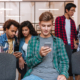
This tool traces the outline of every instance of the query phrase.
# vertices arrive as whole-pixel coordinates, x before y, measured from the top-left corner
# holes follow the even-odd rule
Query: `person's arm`
[[[19,59],[19,67],[21,70],[24,69],[24,64],[26,64],[26,63],[23,58],[22,55]]]
[[[14,52],[13,54],[16,58],[20,58],[22,55],[22,53],[20,52]]]
[[[74,22],[74,49],[77,49],[78,47],[78,43],[77,32],[76,27]]]
[[[24,51],[21,49],[22,45],[21,46],[22,40],[22,38],[19,43],[19,50],[22,54],[22,55],[19,59],[19,67],[21,70],[24,69],[24,64],[26,64],[26,63],[23,58],[24,57],[23,54]]]
[[[74,25],[74,35],[75,41],[79,40],[77,38],[77,32],[75,22]]]
[[[2,37],[0,35],[0,43],[2,46]]]
[[[34,39],[30,40],[28,43],[27,54],[26,62],[29,68],[33,67],[37,65],[42,62],[42,58],[39,52],[40,51],[35,51],[35,46],[33,46],[34,41],[32,40]],[[35,55],[35,53],[36,53],[36,54]]]
[[[55,21],[55,36],[60,38],[60,17],[57,17]]]
[[[24,45],[23,38],[21,38],[19,42],[19,53],[20,51],[22,53],[22,57],[26,56],[24,55],[25,51],[22,49],[23,43]]]
[[[69,61],[65,48],[63,41],[60,39],[58,42],[58,57],[59,69],[59,74],[62,75],[64,75],[67,79],[69,75],[68,76],[69,63]]]

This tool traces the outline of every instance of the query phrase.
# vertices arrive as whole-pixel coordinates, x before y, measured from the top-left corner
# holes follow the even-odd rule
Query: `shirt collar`
[[[53,41],[56,42],[56,38],[57,37],[53,36],[53,34],[50,35],[53,37]],[[40,34],[35,38],[38,40],[40,40]]]
[[[63,15],[63,16],[65,19],[67,18]],[[71,20],[72,20],[70,17],[68,18]]]
[[[8,41],[6,33],[3,34],[4,40],[4,41]],[[11,40],[15,40],[16,37],[15,37]]]

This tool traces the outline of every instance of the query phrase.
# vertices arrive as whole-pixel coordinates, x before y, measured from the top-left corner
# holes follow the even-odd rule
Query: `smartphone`
[[[45,42],[44,45],[44,47],[48,47],[51,48],[51,42]]]
[[[20,53],[22,52],[16,51],[14,52],[16,53]]]

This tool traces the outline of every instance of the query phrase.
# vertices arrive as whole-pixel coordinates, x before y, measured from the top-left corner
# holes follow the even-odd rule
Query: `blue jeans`
[[[31,75],[24,78],[21,80],[44,80],[42,79],[37,76],[31,74]]]
[[[31,75],[24,78],[21,80],[45,80],[40,78],[39,77],[32,74]]]

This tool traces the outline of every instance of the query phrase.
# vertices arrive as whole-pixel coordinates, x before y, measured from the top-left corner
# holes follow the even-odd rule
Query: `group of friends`
[[[0,37],[0,44],[2,44],[3,48],[4,51],[10,53],[8,54],[13,54],[16,58],[17,59],[16,62],[17,66],[16,66],[18,70],[21,74],[21,79],[24,80],[68,80],[66,79],[72,80],[73,77],[70,76],[73,76],[72,72],[70,72],[69,67],[70,67],[69,63],[69,59],[67,54],[66,52],[65,45],[71,45],[72,52],[73,50],[78,48],[78,43],[77,32],[74,20],[71,18],[73,15],[75,11],[76,5],[72,3],[68,3],[65,7],[65,14],[62,16],[57,17],[55,21],[55,37],[51,32],[53,25],[54,17],[55,16],[51,14],[53,13],[48,12],[43,12],[39,17],[39,24],[41,31],[40,35],[39,33],[38,35],[34,28],[31,22],[29,21],[23,21],[20,25],[17,21],[13,20],[10,19],[5,22],[3,26],[4,34],[3,33]],[[46,41],[47,45],[49,43],[51,43],[50,47],[48,46],[44,46]],[[18,44],[19,46],[19,50],[15,51],[15,49]],[[18,35],[16,38],[16,33],[18,30]]]

